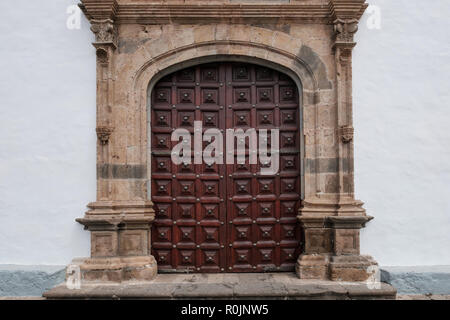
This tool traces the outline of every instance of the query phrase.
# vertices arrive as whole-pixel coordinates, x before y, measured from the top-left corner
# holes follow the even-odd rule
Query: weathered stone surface
[[[253,298],[264,299],[395,299],[396,291],[390,285],[380,284],[379,288],[371,289],[362,283],[353,283],[307,280],[301,280],[291,273],[269,273],[265,274],[247,274],[243,275],[225,274],[188,275],[166,274],[159,275],[156,279],[150,282],[128,283],[110,285],[98,284],[84,284],[80,290],[68,290],[63,284],[45,293],[44,296],[49,299],[83,299],[87,298],[96,299],[131,299],[135,298],[146,299],[173,299],[188,298],[211,299],[248,299]]]
[[[368,256],[350,255],[339,255],[331,257],[330,263],[330,279],[336,281],[366,281],[369,277],[373,275],[376,270],[377,263],[372,258]]]
[[[296,264],[296,273],[300,279],[308,279],[325,280],[329,279],[329,256],[327,255],[314,254],[310,255],[302,254],[299,258]]]
[[[118,257],[96,257],[84,259],[75,259],[70,266],[78,266],[80,273],[80,278],[82,283],[99,282],[117,282],[117,283],[136,280],[141,281],[149,281],[154,279],[157,274],[157,266],[156,261],[152,255],[147,256]],[[67,278],[73,274],[72,270],[68,268],[67,273]]]

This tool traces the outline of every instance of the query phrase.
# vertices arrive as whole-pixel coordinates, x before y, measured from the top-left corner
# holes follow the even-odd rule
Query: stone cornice
[[[334,20],[338,19],[345,20],[350,20],[352,19],[359,20],[368,6],[365,0],[329,0],[329,7],[330,15]]]
[[[110,19],[119,24],[130,24],[134,23],[143,24],[188,23],[209,23],[213,22],[236,23],[262,22],[277,22],[318,23],[331,24],[337,19],[354,19],[359,20],[367,5],[364,0],[339,0],[319,1],[315,4],[304,4],[300,3],[282,4],[278,3],[270,4],[244,4],[240,3],[220,4],[171,4],[155,3],[155,1],[128,3],[122,3],[116,0],[81,0],[80,6],[89,20],[99,20]]]
[[[119,5],[117,0],[81,0],[79,6],[89,20],[104,20],[108,19],[115,20],[117,13],[119,9]]]

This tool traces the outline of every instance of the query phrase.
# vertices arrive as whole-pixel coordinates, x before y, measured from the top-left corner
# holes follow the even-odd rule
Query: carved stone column
[[[118,3],[114,0],[95,1],[89,0],[84,0],[80,6],[91,22],[91,29],[95,35],[95,40],[93,44],[96,49],[97,63],[97,126],[96,131],[98,139],[97,148],[97,201],[89,204],[89,209],[83,218],[76,220],[91,232],[91,258],[77,259],[72,262],[80,267],[82,282],[97,281],[109,281],[118,282],[132,280],[151,280],[157,275],[157,265],[154,257],[150,254],[151,226],[155,216],[152,202],[136,197],[131,200],[129,196],[113,190],[114,178],[133,179],[133,175],[129,173],[128,164],[117,164],[113,162],[113,150],[117,151],[125,146],[117,144],[120,132],[125,129],[126,123],[118,122],[114,103],[115,61],[118,37],[118,29],[115,23],[115,14]]]
[[[338,185],[337,192],[333,194],[310,196],[306,198],[300,211],[299,220],[303,227],[305,243],[304,253],[299,257],[296,270],[299,277],[307,279],[329,279],[339,281],[365,281],[373,274],[376,263],[370,256],[360,256],[360,230],[373,217],[367,216],[362,202],[354,199],[353,133],[352,104],[352,50],[356,44],[353,40],[353,36],[358,28],[358,21],[367,6],[364,0],[330,0],[330,16],[333,20],[334,40],[333,49],[335,57],[336,75],[335,84],[336,106],[336,132],[337,140],[336,145],[338,157]]]

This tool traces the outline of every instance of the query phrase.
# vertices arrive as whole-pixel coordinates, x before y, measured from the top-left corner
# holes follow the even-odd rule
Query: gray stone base
[[[420,266],[416,267],[383,267],[381,271],[381,280],[392,285],[397,289],[399,294],[410,295],[450,295],[450,266]]]
[[[268,273],[264,274],[159,274],[155,280],[148,282],[112,284],[100,283],[85,284],[78,290],[70,290],[65,285],[61,285],[43,294],[48,299],[189,299],[317,299],[395,299],[396,291],[392,286],[381,282],[377,288],[369,288],[365,283],[338,282],[311,280],[301,280],[293,273]]]
[[[64,281],[65,279],[65,271],[64,266],[29,266],[7,265],[0,265],[0,296],[18,297],[35,296],[39,297],[45,291]]]

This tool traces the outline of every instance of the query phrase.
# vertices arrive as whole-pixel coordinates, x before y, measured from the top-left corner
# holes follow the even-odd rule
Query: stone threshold
[[[145,282],[129,282],[117,284],[107,283],[95,283],[83,284],[81,289],[75,290],[68,289],[64,284],[58,286],[44,293],[43,296],[48,299],[222,299],[226,300],[249,299],[279,299],[286,300],[291,299],[306,300],[310,299],[335,300],[381,299],[396,299],[396,291],[392,286],[386,283],[381,283],[375,288],[371,289],[365,283],[310,280],[298,279],[294,273],[271,273],[249,274],[159,274],[153,281]]]

